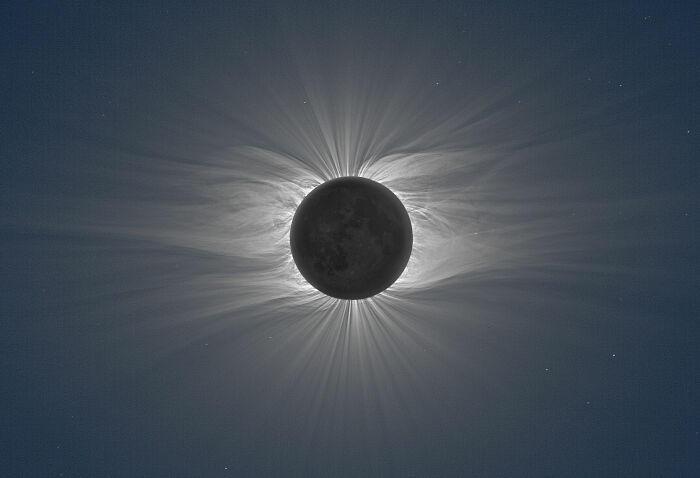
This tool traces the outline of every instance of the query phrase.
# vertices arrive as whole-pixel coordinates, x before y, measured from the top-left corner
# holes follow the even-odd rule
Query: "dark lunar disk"
[[[291,225],[290,238],[292,255],[297,267],[306,280],[318,290],[330,296],[342,299],[361,299],[373,296],[389,287],[402,273],[410,257],[412,248],[412,227],[406,209],[397,197],[386,187],[369,179],[357,177],[341,177],[327,182],[319,186],[306,196],[297,209]]]

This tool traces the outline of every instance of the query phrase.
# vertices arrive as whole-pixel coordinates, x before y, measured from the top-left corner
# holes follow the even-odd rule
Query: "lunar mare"
[[[290,245],[295,264],[304,278],[318,290],[329,296],[342,299],[363,299],[378,294],[393,284],[404,270],[411,254],[413,240],[411,222],[407,212],[400,200],[387,187],[369,179],[358,177],[339,177],[317,187],[301,202],[293,218],[290,234]]]

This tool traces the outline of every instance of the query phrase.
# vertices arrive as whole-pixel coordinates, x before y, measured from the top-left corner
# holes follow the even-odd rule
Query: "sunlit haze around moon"
[[[697,70],[700,6],[649,2],[238,2],[211,3],[103,2],[39,7],[20,2],[3,10],[2,171],[0,334],[2,476],[176,477],[692,477],[700,467],[698,247],[700,95]]]

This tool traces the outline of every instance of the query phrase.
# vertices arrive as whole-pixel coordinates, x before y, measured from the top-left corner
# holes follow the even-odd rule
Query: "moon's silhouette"
[[[290,242],[293,258],[300,272],[309,283],[324,294],[341,299],[364,299],[383,291],[396,281],[405,268],[411,254],[413,237],[411,224],[407,211],[399,199],[386,187],[369,179],[357,177],[340,177],[327,182],[319,186],[306,196],[297,209],[291,225]]]

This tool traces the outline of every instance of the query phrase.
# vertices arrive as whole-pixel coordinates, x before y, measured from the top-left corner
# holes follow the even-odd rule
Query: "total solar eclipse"
[[[413,240],[411,222],[405,207],[394,193],[380,183],[362,177],[340,177],[322,184],[310,192],[298,206],[291,224],[290,243],[293,259],[302,276],[313,286],[324,294],[341,299],[364,299],[384,291],[400,277],[410,258]]]

